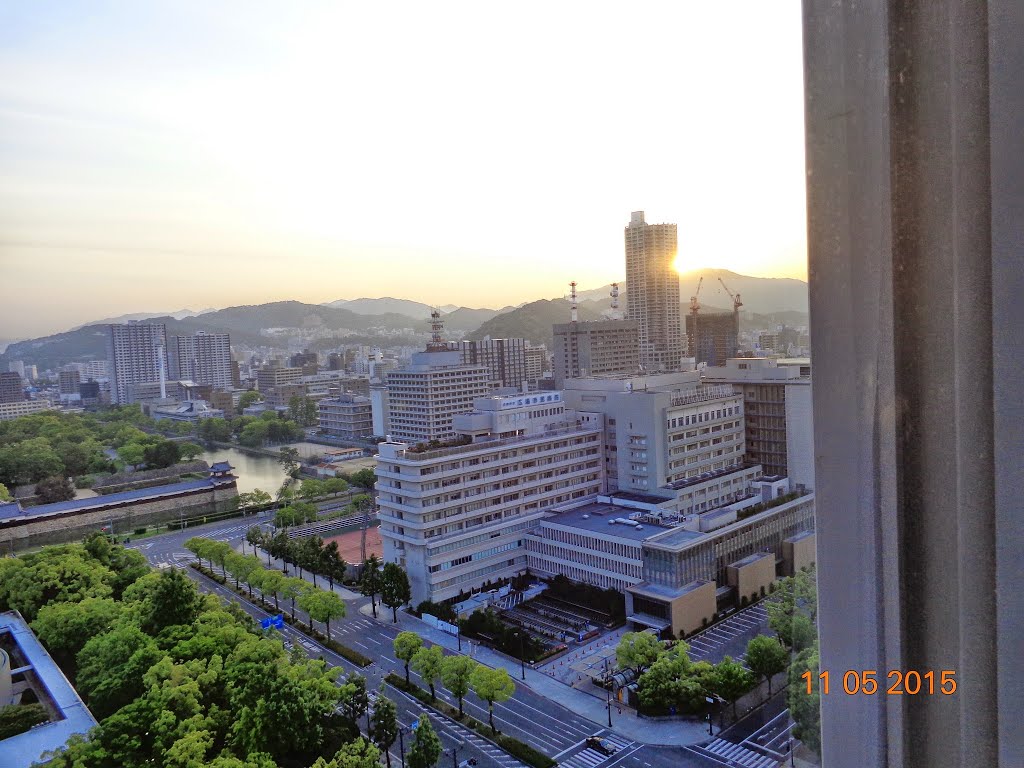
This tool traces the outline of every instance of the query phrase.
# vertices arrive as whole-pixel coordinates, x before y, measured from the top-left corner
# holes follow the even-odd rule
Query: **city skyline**
[[[17,74],[0,82],[0,268],[13,291],[0,311],[3,337],[34,337],[102,317],[149,310],[218,307],[291,299],[314,303],[366,295],[495,307],[562,293],[570,278],[594,287],[622,278],[620,230],[632,210],[646,210],[650,221],[679,223],[681,267],[726,267],[750,275],[806,277],[799,5],[767,8],[748,3],[725,43],[706,32],[722,24],[721,12],[667,4],[642,6],[634,18],[645,34],[624,37],[622,12],[544,8],[543,25],[528,8],[511,13],[465,5],[439,11],[411,6],[397,20],[380,9],[312,5],[278,19],[268,7],[186,5],[105,8],[65,5],[8,11],[0,69]],[[211,268],[232,279],[200,280]]]

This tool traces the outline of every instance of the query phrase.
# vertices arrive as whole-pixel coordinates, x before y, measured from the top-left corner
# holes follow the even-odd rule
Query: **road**
[[[499,730],[528,744],[570,768],[649,768],[702,767],[720,764],[682,748],[647,745],[627,739],[521,686],[517,686],[514,696],[509,701],[494,705],[494,721]],[[376,660],[364,671],[287,625],[282,632],[283,639],[349,674],[355,672],[367,676],[371,688],[378,687],[384,675],[392,671],[404,676],[404,665],[394,658],[392,642],[398,631],[387,620],[376,621],[363,615],[359,609],[368,603],[367,597],[347,601],[347,617],[331,623],[332,638]],[[248,528],[271,519],[266,515],[194,527],[137,541],[129,546],[140,551],[156,568],[180,567],[206,591],[237,603],[254,618],[265,618],[268,614],[258,606],[186,566],[196,558],[184,548],[184,541],[197,535],[241,546]],[[430,711],[430,717],[447,750],[460,740],[467,745],[458,751],[459,762],[474,756],[481,768],[513,768],[521,764],[468,729]],[[396,703],[401,721],[407,726],[427,710],[412,697],[389,687],[386,695]],[[613,755],[603,755],[584,744],[591,734],[607,737],[617,749]],[[463,702],[466,712],[486,723],[488,708],[471,693]],[[437,686],[437,696],[455,707],[458,703],[444,688]],[[397,744],[391,752],[399,759]]]

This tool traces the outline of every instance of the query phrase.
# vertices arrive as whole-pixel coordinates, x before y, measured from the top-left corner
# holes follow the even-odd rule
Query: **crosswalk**
[[[780,765],[778,760],[764,755],[740,745],[721,739],[716,739],[707,745],[686,747],[691,751],[697,754],[714,759],[721,764],[736,768],[776,768]]]
[[[617,753],[632,746],[634,742],[624,737],[609,733],[601,736],[602,741],[608,742],[617,750],[616,754],[606,755],[593,748],[587,747],[559,761],[558,766],[568,768],[594,768],[615,757]]]

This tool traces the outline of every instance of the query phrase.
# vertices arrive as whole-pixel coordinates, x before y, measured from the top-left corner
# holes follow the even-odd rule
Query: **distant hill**
[[[188,309],[184,309],[172,312],[154,312],[132,313],[122,315],[114,317],[91,321],[75,327],[72,330],[94,325],[125,323],[135,321],[147,320],[159,317],[169,317],[180,320],[189,317],[199,316],[208,313],[216,311],[213,307],[206,309],[197,311]]]
[[[415,320],[400,314],[362,315],[343,309],[291,301],[233,307],[179,320],[169,316],[145,318],[153,322],[164,322],[168,335],[191,334],[201,330],[208,332],[230,332],[233,343],[273,346],[273,340],[261,335],[260,330],[270,328],[322,328],[340,332],[339,337],[354,332],[369,335],[378,330],[391,331],[411,330],[416,324]],[[0,357],[0,370],[6,370],[8,361],[21,359],[34,363],[42,369],[53,368],[73,362],[105,357],[105,324],[93,324],[59,334],[12,343]]]
[[[387,297],[380,298],[361,298],[349,300],[341,299],[323,304],[328,307],[345,309],[362,315],[402,314],[417,320],[428,317],[432,310],[432,306],[416,301]]]
[[[545,344],[550,351],[552,347],[552,325],[570,321],[570,302],[563,299],[535,301],[496,316],[492,318],[466,336],[467,339],[480,340],[487,336],[494,338],[510,338],[519,337],[526,338],[534,344]],[[580,321],[586,321],[602,319],[600,312],[590,307],[589,303],[584,303],[579,306],[578,316]]]

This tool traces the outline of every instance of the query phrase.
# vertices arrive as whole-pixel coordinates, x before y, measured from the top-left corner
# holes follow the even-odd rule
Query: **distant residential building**
[[[378,501],[385,560],[403,565],[409,575],[414,603],[424,600],[444,600],[482,586],[485,582],[513,576],[526,569],[525,534],[552,506],[597,494],[602,486],[600,427],[566,411],[560,393],[534,393],[515,396],[476,398],[474,411],[455,416],[453,429],[462,444],[419,451],[405,442],[381,442],[377,459]]]
[[[678,274],[674,265],[677,254],[677,224],[646,224],[643,211],[634,211],[624,233],[627,280],[628,285],[626,319],[638,322],[640,364],[648,371],[674,371],[680,368],[684,347],[681,326],[681,311]]]
[[[270,365],[256,370],[257,389],[262,393],[287,384],[299,384],[304,374],[301,367],[283,367]]]
[[[328,370],[333,371],[340,371],[345,369],[345,360],[344,355],[336,352],[328,354]]]
[[[39,379],[38,369],[35,364],[25,364],[25,378],[29,381],[35,381]]]
[[[24,378],[25,374],[25,365],[23,361],[19,360],[14,360],[9,362],[8,369],[10,372],[14,372],[18,374],[20,378]]]
[[[485,365],[462,363],[461,352],[442,349],[435,351],[427,351],[413,354],[409,366],[389,372],[387,379],[389,424],[388,429],[393,439],[413,444],[435,440],[443,441],[454,437],[453,420],[455,415],[473,410],[473,400],[489,393],[491,370]]]
[[[167,376],[166,347],[167,342],[165,325],[161,323],[136,323],[108,325],[107,352],[111,383],[111,403],[124,404],[131,402],[128,398],[128,385],[148,382],[157,382]]]
[[[22,376],[14,371],[9,372],[0,372],[0,403],[16,403],[25,400]]]
[[[389,412],[388,391],[386,386],[380,385],[373,385],[370,390],[370,395],[372,418],[372,435],[380,437],[384,437],[389,435],[389,427],[390,417]]]
[[[101,390],[99,382],[93,381],[88,381],[79,383],[79,396],[83,405],[95,405],[100,402],[101,394]]]
[[[231,391],[213,390],[207,398],[210,405],[213,409],[219,410],[226,414],[234,414],[241,394]]]
[[[364,438],[373,434],[373,418],[370,398],[364,396],[351,394],[342,394],[336,397],[320,400],[318,404],[319,422],[320,430],[333,437],[352,440]]]
[[[208,384],[217,389],[228,390],[234,387],[229,333],[207,333],[201,331],[193,335],[185,336],[172,336],[169,341],[168,356],[170,375],[173,379],[190,380],[198,384]]]
[[[492,388],[507,387],[522,389],[524,383],[528,382],[526,359],[527,342],[524,338],[488,339],[481,340],[465,340],[458,342],[449,342],[449,348],[459,350],[463,364],[488,366],[490,373],[489,383]]]
[[[98,380],[109,378],[109,364],[107,360],[90,360],[85,363],[82,372],[82,379],[86,381],[92,379]]]
[[[711,366],[724,366],[727,359],[737,356],[739,344],[738,321],[734,312],[713,314],[699,313],[694,326],[694,317],[691,313],[686,316],[686,329],[689,341],[688,356],[694,358],[697,364],[704,363]]]
[[[0,402],[0,421],[11,420],[22,416],[40,412],[51,408],[51,404],[45,400],[23,400],[19,401],[11,402]]]
[[[636,320],[604,320],[598,321],[557,324],[553,326],[553,371],[556,389],[562,389],[567,378],[599,377],[611,374],[636,374],[640,369],[639,325]]]
[[[548,351],[544,345],[534,346],[528,344],[524,352],[527,381],[531,387],[535,387],[538,381],[544,377],[545,373],[548,369]]]
[[[315,371],[318,361],[317,353],[307,350],[291,355],[289,362],[289,366],[295,368],[303,368],[307,366],[313,366]]]
[[[58,372],[58,381],[59,393],[62,395],[68,395],[79,394],[79,385],[81,382],[81,376],[78,370],[74,369],[65,369]]]
[[[761,464],[766,475],[787,476],[794,487],[814,488],[813,416],[812,411],[810,365],[780,365],[778,360],[766,358],[730,358],[724,367],[707,367],[702,373],[702,382],[730,384],[743,398],[747,458]]]

